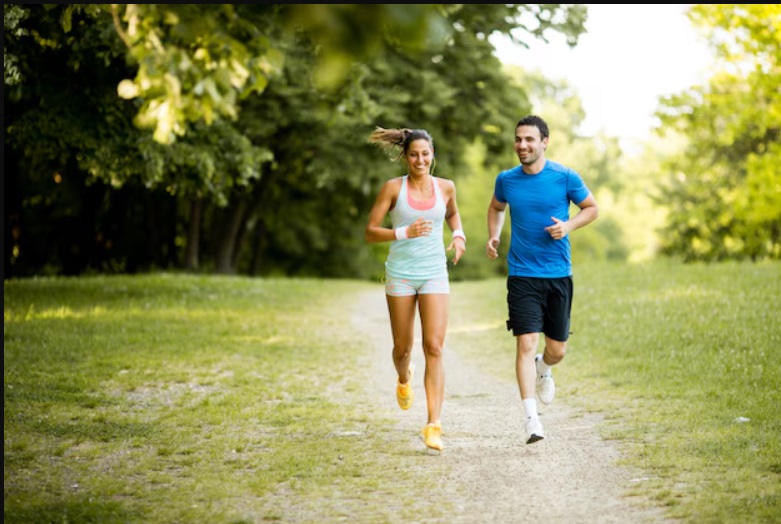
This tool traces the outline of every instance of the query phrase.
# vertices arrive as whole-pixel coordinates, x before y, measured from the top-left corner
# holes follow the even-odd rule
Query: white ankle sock
[[[543,357],[541,356],[540,358],[536,360],[536,368],[539,375],[541,376],[545,374],[551,366],[545,363]]]
[[[539,416],[537,410],[537,403],[535,398],[528,398],[523,400],[524,408],[527,418],[536,418]]]

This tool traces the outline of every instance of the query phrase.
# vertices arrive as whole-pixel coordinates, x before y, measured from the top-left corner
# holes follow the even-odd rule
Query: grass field
[[[357,354],[364,349],[343,321],[344,301],[366,283],[156,275],[33,280],[4,283],[4,522],[103,522],[254,522],[279,519],[279,504],[290,500],[315,512],[327,492],[344,490],[381,515],[385,497],[397,497],[405,487],[404,471],[378,467],[383,435],[363,435],[371,414],[361,404]],[[349,515],[351,508],[321,513],[325,521]]]
[[[343,314],[355,294],[368,289],[364,282],[163,275],[36,279],[4,282],[4,522],[249,522],[279,520],[274,508],[281,494],[322,513],[322,521],[346,519],[357,506],[388,512],[387,500],[404,500],[403,493],[423,489],[430,478],[406,478],[403,461],[386,456],[384,434],[366,434],[367,421],[374,416],[361,400],[360,355],[367,350],[351,332]],[[694,266],[661,263],[647,266],[576,265],[573,321],[569,355],[556,374],[560,398],[605,414],[604,437],[619,442],[628,464],[642,468],[649,478],[636,487],[685,522],[778,522],[781,518],[781,292],[781,264],[733,264]],[[514,380],[512,361],[515,343],[502,326],[506,312],[503,280],[453,283],[450,346],[489,372]],[[331,493],[344,494],[356,507],[332,508],[320,503]],[[413,508],[395,507],[386,520],[414,519]]]
[[[620,442],[628,464],[642,468],[649,476],[635,488],[668,508],[670,516],[693,522],[781,522],[781,265],[726,264],[706,266],[657,263],[649,266],[576,266],[573,313],[568,354],[563,365],[556,368],[557,396],[606,416],[603,436]],[[509,360],[514,353],[514,340],[501,326],[506,314],[504,281],[487,290],[485,283],[472,282],[457,286],[452,300],[456,322],[497,325],[497,330],[468,330],[450,339],[452,345],[495,373],[514,379],[514,371]]]

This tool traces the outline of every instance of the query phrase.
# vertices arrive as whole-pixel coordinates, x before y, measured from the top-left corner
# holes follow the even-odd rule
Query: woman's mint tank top
[[[439,184],[432,176],[435,195],[435,203],[432,208],[425,210],[413,209],[408,202],[408,174],[402,178],[402,184],[395,206],[390,212],[393,228],[411,225],[418,217],[433,221],[433,228],[429,236],[392,241],[385,265],[387,274],[394,278],[425,280],[433,278],[448,277],[446,252],[443,240],[443,227],[446,210],[446,205],[440,191]]]

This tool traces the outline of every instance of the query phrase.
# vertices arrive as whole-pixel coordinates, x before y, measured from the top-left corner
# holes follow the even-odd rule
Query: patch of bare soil
[[[414,381],[415,401],[410,411],[401,411],[396,404],[394,388],[396,376],[391,357],[392,342],[386,305],[382,287],[375,292],[366,294],[356,306],[351,318],[357,333],[372,345],[375,356],[367,368],[368,384],[367,398],[376,402],[375,411],[399,422],[390,434],[399,450],[388,455],[388,460],[404,467],[437,472],[441,480],[426,493],[411,493],[406,504],[418,504],[419,522],[575,524],[580,523],[651,523],[673,522],[664,517],[661,510],[636,497],[627,497],[626,492],[643,481],[643,474],[618,466],[619,453],[611,442],[602,440],[597,431],[601,416],[581,412],[568,405],[566,397],[560,394],[550,406],[539,405],[547,438],[527,446],[522,422],[524,415],[517,384],[484,374],[445,345],[446,394],[443,410],[444,451],[439,454],[427,452],[419,434],[426,420],[423,372],[425,366],[418,331],[413,356],[417,369]],[[443,514],[443,507],[456,508]]]

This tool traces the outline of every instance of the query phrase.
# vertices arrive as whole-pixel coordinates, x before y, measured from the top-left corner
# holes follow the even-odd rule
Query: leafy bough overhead
[[[495,32],[505,33],[515,42],[523,44],[525,40],[519,34],[544,39],[548,30],[561,31],[573,46],[582,30],[586,11],[582,5],[550,4],[510,4],[482,7],[482,14],[467,5],[437,4],[402,5],[322,4],[96,4],[100,9],[109,10],[117,32],[126,46],[128,59],[137,66],[136,77],[122,80],[116,89],[121,98],[141,100],[135,122],[141,127],[154,129],[154,140],[167,145],[185,134],[189,123],[203,121],[209,124],[219,118],[236,119],[240,101],[253,94],[262,94],[272,78],[280,74],[284,66],[285,50],[295,38],[308,38],[316,45],[318,58],[314,66],[313,78],[318,86],[329,90],[341,85],[348,79],[353,62],[371,60],[387,44],[409,53],[440,49],[452,44],[454,33],[467,30],[486,37]]]

